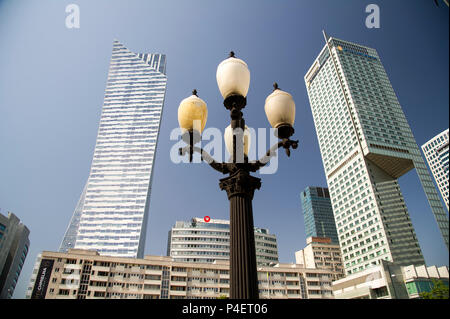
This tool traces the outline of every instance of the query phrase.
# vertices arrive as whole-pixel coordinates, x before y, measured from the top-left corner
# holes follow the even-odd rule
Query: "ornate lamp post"
[[[225,129],[225,144],[228,151],[232,156],[232,162],[217,163],[206,151],[194,145],[201,140],[201,133],[205,126],[208,113],[206,103],[197,96],[197,91],[193,90],[193,95],[183,100],[180,104],[178,111],[178,119],[180,126],[184,133],[182,139],[189,145],[179,150],[180,156],[188,153],[191,162],[194,151],[201,154],[201,158],[216,170],[229,176],[220,180],[219,187],[226,191],[230,202],[230,299],[258,299],[259,295],[258,289],[257,270],[255,249],[252,201],[255,190],[260,188],[262,180],[251,175],[269,162],[271,157],[275,155],[278,148],[283,147],[290,157],[290,148],[297,149],[298,141],[289,140],[294,132],[293,126],[295,118],[295,104],[290,94],[279,89],[275,82],[273,91],[265,100],[265,111],[268,119],[280,141],[269,149],[262,159],[250,162],[247,157],[250,143],[250,136],[246,128],[242,110],[246,105],[246,96],[249,88],[250,78],[250,73],[245,62],[235,57],[232,51],[230,57],[219,64],[216,75],[219,89],[224,99],[224,106],[230,111],[231,121],[230,126]]]

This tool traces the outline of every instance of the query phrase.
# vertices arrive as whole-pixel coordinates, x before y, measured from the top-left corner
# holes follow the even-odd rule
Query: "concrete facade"
[[[217,260],[229,260],[230,248],[230,224],[228,220],[211,219],[206,223],[203,218],[194,218],[189,222],[177,221],[174,226],[169,232],[168,241],[167,255],[172,257],[174,261],[187,262],[213,262]],[[274,234],[270,234],[268,229],[255,227],[254,232],[256,253],[257,265],[262,266],[278,263],[278,253],[276,237]]]
[[[424,144],[422,146],[422,150],[424,154],[429,167],[442,197],[445,203],[448,211],[449,209],[449,128],[434,137]]]
[[[66,253],[44,251],[37,260],[26,296],[28,298],[65,299],[187,299],[212,299],[229,296],[229,261],[217,261],[213,263],[189,263],[173,261],[172,257],[162,256],[146,256],[142,259],[102,256],[94,251],[71,249]],[[318,299],[327,298],[333,298],[331,284],[336,272],[323,269],[310,269],[294,264],[278,264],[272,267],[258,267],[258,273],[260,298]]]
[[[449,275],[447,266],[443,266],[438,268],[436,266],[426,267],[425,265],[417,266],[413,265],[405,266],[396,265],[392,262],[382,261],[380,264],[355,274],[349,275],[342,279],[332,282],[333,293],[336,299],[411,299],[418,298],[420,292],[426,291],[430,291],[432,287],[432,278],[443,281],[448,286]]]
[[[0,299],[8,299],[12,297],[29,249],[30,242],[28,237],[30,232],[26,226],[12,213],[8,213],[8,218],[0,213]]]
[[[295,252],[296,264],[300,264],[307,268],[324,269],[330,270],[336,272],[336,276],[332,280],[336,280],[344,277],[344,269],[341,256],[340,246],[332,243],[330,238],[308,237],[307,240],[307,246],[302,250]]]
[[[308,94],[334,213],[345,270],[347,275],[356,273],[388,261],[403,265],[424,265],[424,258],[402,194],[398,182],[398,178],[415,168],[444,241],[448,248],[448,217],[438,195],[402,109],[388,78],[387,74],[375,49],[330,37],[326,37],[326,43],[304,78]]]

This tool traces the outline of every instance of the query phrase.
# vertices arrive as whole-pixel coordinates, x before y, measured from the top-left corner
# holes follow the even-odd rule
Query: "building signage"
[[[50,259],[42,259],[41,262],[39,270],[37,274],[37,275],[34,287],[31,297],[31,299],[44,299],[45,297],[49,281],[51,275],[54,262],[54,260]]]

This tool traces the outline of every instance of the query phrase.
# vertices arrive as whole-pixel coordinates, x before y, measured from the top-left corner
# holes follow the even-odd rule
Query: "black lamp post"
[[[298,146],[298,142],[289,139],[294,133],[293,125],[295,116],[295,104],[290,94],[279,89],[275,82],[274,91],[266,100],[265,110],[269,121],[275,129],[275,134],[281,140],[269,149],[262,159],[250,162],[247,156],[249,144],[248,138],[245,133],[246,126],[242,111],[246,105],[246,96],[249,85],[250,75],[246,64],[231,52],[229,57],[220,64],[217,71],[217,79],[221,93],[224,97],[224,106],[230,111],[231,121],[230,127],[232,135],[225,136],[226,144],[231,146],[227,149],[232,156],[232,162],[218,163],[209,154],[199,147],[194,146],[201,138],[201,133],[206,123],[207,113],[206,103],[197,96],[198,91],[194,90],[192,95],[181,102],[178,112],[180,127],[184,130],[183,139],[188,145],[179,150],[181,156],[188,153],[191,162],[194,151],[201,154],[201,158],[216,170],[229,176],[220,180],[219,187],[226,191],[230,202],[230,299],[259,299],[255,246],[252,201],[255,190],[260,188],[262,180],[251,175],[269,162],[270,158],[275,155],[278,148],[283,147],[289,157],[291,147],[295,150]]]

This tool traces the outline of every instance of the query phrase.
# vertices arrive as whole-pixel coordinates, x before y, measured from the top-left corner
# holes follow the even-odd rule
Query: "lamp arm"
[[[263,157],[255,162],[251,162],[251,172],[255,172],[268,163],[272,157],[276,156],[276,150],[279,148],[283,147],[285,150],[288,157],[290,156],[290,148],[297,149],[299,140],[296,140],[296,141],[288,139],[284,139],[273,145],[266,153]]]
[[[188,145],[184,147],[179,149],[179,154],[182,156],[189,152],[190,156],[190,161],[192,161],[192,153],[195,152],[199,153],[201,156],[202,161],[204,161],[208,164],[214,169],[224,174],[226,174],[230,172],[227,165],[228,164],[216,162],[212,156],[207,152],[201,148],[196,146],[195,146]]]

